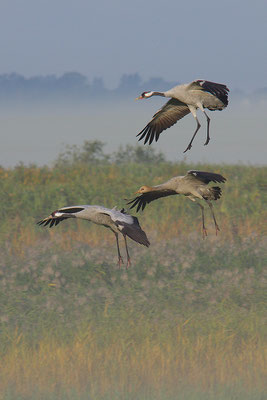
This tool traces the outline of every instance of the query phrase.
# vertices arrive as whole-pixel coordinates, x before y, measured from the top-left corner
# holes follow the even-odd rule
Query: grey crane
[[[51,213],[48,217],[43,219],[36,224],[41,225],[49,225],[50,228],[57,225],[62,221],[69,218],[75,218],[84,219],[110,229],[115,234],[118,254],[118,262],[119,268],[123,262],[120,252],[118,237],[119,233],[123,234],[127,257],[127,264],[126,268],[131,265],[131,262],[127,245],[126,235],[134,241],[147,247],[149,247],[150,243],[145,233],[140,226],[137,218],[126,213],[124,209],[119,211],[116,208],[110,209],[97,205],[79,205],[75,206],[61,208]]]
[[[206,108],[212,111],[219,110],[223,110],[228,104],[228,94],[229,90],[226,85],[199,79],[187,84],[178,85],[165,92],[158,92],[154,91],[144,92],[136,99],[142,99],[149,98],[153,96],[161,96],[171,98],[153,117],[152,119],[136,137],[140,136],[139,141],[144,139],[144,144],[148,143],[151,144],[154,140],[157,142],[161,133],[168,128],[174,125],[179,120],[191,112],[197,122],[197,126],[192,138],[184,152],[185,152],[191,149],[193,141],[200,127],[201,126],[197,117],[197,111],[198,107],[205,115],[207,120],[207,138],[204,145],[208,144],[210,140],[209,131],[210,119],[204,109]]]
[[[143,211],[147,204],[159,198],[172,195],[183,194],[198,205],[201,209],[202,215],[202,226],[203,238],[208,234],[205,226],[204,213],[204,206],[196,201],[199,200],[205,200],[211,211],[216,230],[216,234],[220,230],[216,220],[211,201],[219,199],[222,193],[219,186],[210,187],[207,185],[211,182],[225,183],[226,179],[222,175],[210,172],[208,172],[189,170],[185,176],[178,176],[172,178],[166,182],[156,186],[142,186],[136,193],[141,194],[130,201],[126,204],[131,204],[131,208],[137,207],[136,211],[138,212],[141,208]]]

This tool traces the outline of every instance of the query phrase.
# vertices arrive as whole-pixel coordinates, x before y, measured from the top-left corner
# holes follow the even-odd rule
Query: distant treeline
[[[85,140],[82,146],[70,145],[65,146],[64,151],[60,153],[54,163],[54,166],[60,168],[72,168],[82,164],[90,165],[125,164],[133,163],[140,164],[152,164],[166,162],[165,155],[161,152],[156,152],[154,148],[137,145],[135,146],[129,145],[123,146],[119,146],[118,150],[108,154],[104,152],[105,143],[98,140],[89,141]]]
[[[129,75],[125,74],[121,77],[118,87],[114,89],[107,89],[104,84],[103,78],[97,77],[90,82],[87,77],[77,72],[67,72],[60,76],[52,75],[40,76],[36,76],[28,78],[16,73],[4,74],[0,75],[0,99],[15,99],[24,98],[29,100],[42,97],[47,98],[68,98],[68,96],[78,98],[82,100],[89,100],[96,97],[105,95],[105,97],[114,96],[134,95],[138,95],[140,91],[156,89],[160,91],[180,83],[178,82],[169,82],[165,81],[161,78],[152,78],[145,82],[141,78],[138,73]]]
[[[73,99],[88,100],[105,95],[105,99],[130,95],[136,95],[145,90],[165,90],[182,82],[169,82],[159,77],[151,78],[144,82],[138,73],[132,74],[123,74],[116,89],[107,89],[104,84],[103,78],[99,77],[93,78],[91,82],[86,76],[77,72],[67,72],[60,76],[55,75],[35,76],[27,78],[22,75],[17,73],[0,74],[0,100],[31,100],[52,98],[57,99],[61,98],[66,100],[69,98]],[[231,94],[237,97],[251,97],[259,99],[267,99],[267,86],[254,92],[249,95],[237,90]]]

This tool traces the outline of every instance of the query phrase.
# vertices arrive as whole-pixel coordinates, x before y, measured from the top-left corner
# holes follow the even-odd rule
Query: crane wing
[[[226,107],[228,104],[228,94],[229,90],[226,85],[209,81],[199,79],[201,80],[196,80],[192,82],[188,85],[188,90],[200,89],[205,91],[208,92],[216,97],[223,102]]]
[[[142,230],[137,217],[132,216],[123,209],[119,211],[114,208],[101,214],[109,215],[111,219],[116,225],[122,234],[126,235],[136,242],[145,246],[149,247],[150,243],[147,237],[145,232]]]
[[[107,215],[108,215],[113,222],[117,224],[117,223],[132,224],[134,223],[133,217],[134,219],[134,217],[127,213],[126,212],[124,209],[120,210],[117,210],[115,206],[113,209],[104,209],[104,210],[100,212],[100,214]]]
[[[47,226],[48,224],[50,228],[54,226],[55,225],[56,226],[62,221],[69,218],[70,217],[62,216],[65,214],[74,214],[83,210],[84,210],[84,207],[78,206],[74,206],[72,207],[66,207],[55,211],[50,215],[46,218],[45,218],[36,223],[41,226],[42,225]]]
[[[119,220],[115,222],[118,227],[122,233],[122,234],[126,235],[138,243],[143,245],[147,247],[149,247],[150,243],[147,237],[145,232],[142,229],[137,218],[132,216],[132,223],[130,224],[124,222]]]
[[[67,217],[54,217],[53,218],[52,213],[49,217],[45,218],[44,219],[37,222],[37,224],[41,226],[42,225],[47,226],[48,224],[50,228],[54,226],[54,225],[56,226],[62,221],[65,219],[67,219]]]
[[[131,209],[137,206],[136,210],[137,212],[141,209],[143,211],[147,204],[159,198],[177,194],[174,190],[165,189],[161,191],[152,191],[148,193],[144,193],[139,196],[135,197],[135,198],[130,200],[127,204],[131,204],[130,210]]]
[[[190,113],[188,106],[184,103],[176,99],[172,98],[154,115],[152,119],[141,132],[137,134],[137,137],[140,136],[139,141],[145,138],[144,143],[145,145],[148,141],[150,146],[153,140],[158,141],[161,132],[172,126],[179,120],[189,113]]]
[[[196,179],[206,184],[210,183],[211,182],[219,183],[223,183],[227,180],[222,175],[210,172],[199,171],[195,170],[191,170],[187,172],[186,177],[188,179]]]

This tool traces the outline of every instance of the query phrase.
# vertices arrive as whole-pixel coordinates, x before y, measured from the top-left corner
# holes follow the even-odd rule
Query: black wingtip
[[[41,226],[42,225],[46,226],[50,221],[49,219],[44,219],[39,221],[38,220],[37,225]]]
[[[141,201],[142,195],[140,196],[138,196],[133,199],[129,200],[126,204],[128,205],[132,205],[128,208],[132,209],[136,207],[136,212],[139,212],[141,208],[141,206],[143,211],[146,205],[146,203],[144,203]]]
[[[51,218],[46,218],[37,222],[37,225],[41,226],[43,225],[44,227],[48,225],[49,225],[50,228],[53,227],[54,223],[56,226],[56,221],[58,220]]]
[[[144,246],[149,247],[151,243],[150,243],[148,239],[147,239],[145,243],[144,242]]]
[[[223,183],[226,182],[226,178],[220,174],[215,173],[211,172],[201,171],[195,170],[191,170],[187,172],[187,174],[195,176],[197,178],[202,179],[205,181],[206,179],[206,183],[211,182],[219,183]]]

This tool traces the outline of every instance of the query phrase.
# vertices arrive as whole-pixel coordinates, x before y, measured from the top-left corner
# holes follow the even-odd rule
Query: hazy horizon
[[[158,98],[135,102],[133,98],[126,97],[115,101],[103,101],[82,103],[75,105],[56,102],[39,105],[29,103],[24,106],[8,106],[0,110],[1,130],[1,138],[0,165],[11,168],[21,162],[25,164],[51,165],[60,152],[64,151],[65,145],[76,145],[81,146],[85,140],[100,140],[105,143],[105,152],[109,153],[117,150],[119,146],[128,144],[135,145],[140,143],[143,147],[143,142],[138,142],[136,135],[147,123],[153,115],[167,100]],[[266,146],[265,113],[267,101],[263,100],[256,103],[245,98],[231,102],[231,97],[229,106],[221,112],[208,112],[211,119],[210,131],[211,140],[208,146],[203,146],[206,136],[206,120],[200,110],[198,114],[202,126],[197,135],[191,150],[184,154],[183,153],[194,131],[196,125],[193,116],[189,114],[172,127],[162,133],[158,142],[153,145],[154,149],[162,152],[168,160],[175,161],[185,160],[189,162],[241,163],[262,164],[266,163]]]

